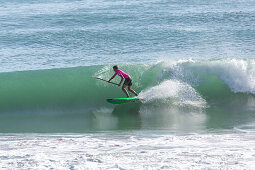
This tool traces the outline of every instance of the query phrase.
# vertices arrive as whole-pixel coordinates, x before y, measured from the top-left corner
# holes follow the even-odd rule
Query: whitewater
[[[0,3],[0,169],[7,169],[255,169],[255,163],[255,49],[255,2],[251,0],[220,1],[198,0],[193,1],[161,0],[122,1],[106,0],[63,0],[32,0],[24,1],[12,0]],[[108,80],[113,74],[112,66],[117,64],[124,71],[131,75],[133,82],[133,87],[143,102],[114,105],[107,103],[105,99],[125,96],[119,87],[96,79],[96,77]],[[112,81],[117,83],[121,80],[117,78]]]

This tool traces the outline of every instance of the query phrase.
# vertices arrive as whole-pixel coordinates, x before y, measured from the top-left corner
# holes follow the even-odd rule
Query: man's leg
[[[130,86],[128,86],[128,90],[134,94],[136,96],[138,96],[136,92],[130,88],[132,87]]]
[[[128,93],[125,88],[127,87],[125,86],[127,85],[123,84],[122,89],[128,98],[130,97]]]

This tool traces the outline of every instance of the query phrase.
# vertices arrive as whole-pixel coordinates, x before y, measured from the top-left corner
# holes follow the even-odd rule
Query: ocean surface
[[[255,0],[101,0],[9,0],[0,2],[0,169],[255,169]],[[105,98],[126,97],[119,87],[96,79],[94,77],[108,79],[113,75],[112,66],[117,64],[123,70],[131,75],[134,89],[144,101],[120,105],[107,104]],[[116,78],[113,82],[118,83],[120,79]]]

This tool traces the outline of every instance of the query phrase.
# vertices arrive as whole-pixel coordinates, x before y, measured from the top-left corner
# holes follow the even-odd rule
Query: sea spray
[[[145,103],[150,102],[157,100],[172,100],[174,105],[175,104],[187,104],[199,106],[204,106],[206,105],[206,101],[196,92],[194,88],[193,88],[189,85],[185,83],[182,83],[176,80],[166,80],[158,85],[150,88],[141,92],[138,96],[145,100],[144,101]]]

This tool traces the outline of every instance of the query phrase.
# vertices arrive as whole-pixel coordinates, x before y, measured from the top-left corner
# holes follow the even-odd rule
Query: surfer
[[[121,70],[119,69],[117,65],[116,65],[112,67],[114,68],[113,69],[115,73],[109,80],[108,82],[109,82],[114,78],[115,78],[116,75],[119,75],[121,78],[121,80],[119,84],[117,85],[120,86],[121,86],[122,83],[124,79],[125,79],[125,80],[122,87],[123,92],[125,93],[128,98],[130,97],[126,89],[126,86],[128,86],[128,90],[134,94],[136,96],[138,96],[136,92],[131,88],[132,84],[132,80],[130,76],[131,75],[129,75]]]

